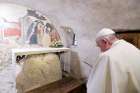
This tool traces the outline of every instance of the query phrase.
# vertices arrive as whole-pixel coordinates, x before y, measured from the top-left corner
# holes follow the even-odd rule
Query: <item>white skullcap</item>
[[[111,29],[108,28],[104,28],[98,32],[96,36],[96,39],[100,37],[108,35],[115,34],[115,32]]]

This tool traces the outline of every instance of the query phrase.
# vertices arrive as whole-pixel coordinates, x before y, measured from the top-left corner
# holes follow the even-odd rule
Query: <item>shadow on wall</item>
[[[73,50],[71,50],[71,62],[70,66],[71,72],[70,70],[72,77],[79,79],[82,79],[81,68],[80,64],[80,60],[79,56],[77,52]],[[72,28],[67,26],[62,26],[60,27],[62,30],[62,36],[64,41],[63,42],[64,46],[70,48],[73,46],[76,46],[76,41],[75,34]]]
[[[71,74],[74,78],[81,79],[82,79],[81,68],[80,63],[80,59],[78,53],[72,50],[71,53]]]

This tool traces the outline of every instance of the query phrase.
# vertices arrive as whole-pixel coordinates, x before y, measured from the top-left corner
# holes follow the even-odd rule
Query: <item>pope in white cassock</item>
[[[88,79],[87,86],[87,93],[140,93],[140,51],[136,47],[129,43],[123,40],[119,40],[115,35],[115,33],[113,30],[106,28],[103,29],[97,33],[96,40],[97,45],[101,50],[102,53],[101,54],[97,60],[96,63],[97,63],[94,69],[92,70],[90,75]]]

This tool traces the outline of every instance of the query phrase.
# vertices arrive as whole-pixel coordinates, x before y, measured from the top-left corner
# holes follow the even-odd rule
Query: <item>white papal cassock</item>
[[[131,44],[123,40],[119,40],[115,42],[109,50],[101,54],[98,60],[97,61],[97,65],[96,65],[94,70],[92,70],[87,83],[87,93],[140,93],[140,51]]]

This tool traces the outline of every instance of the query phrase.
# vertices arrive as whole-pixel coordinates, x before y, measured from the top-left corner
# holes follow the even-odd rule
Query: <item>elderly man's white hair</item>
[[[103,37],[109,35],[115,34],[115,33],[112,29],[106,28],[104,28],[100,30],[97,34],[95,39],[97,39],[101,37]]]

